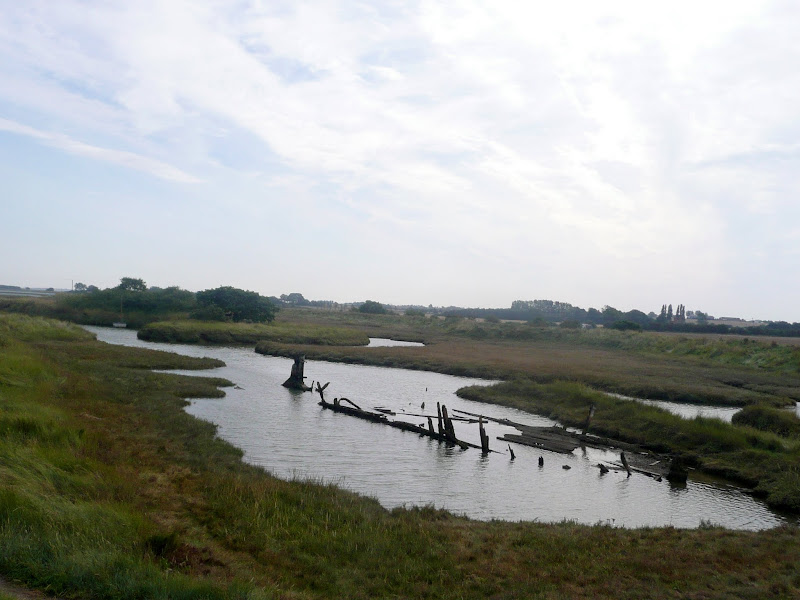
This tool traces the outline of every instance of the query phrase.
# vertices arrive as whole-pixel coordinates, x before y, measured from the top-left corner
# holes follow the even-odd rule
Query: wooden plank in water
[[[538,436],[522,434],[507,434],[497,439],[508,442],[512,441],[520,444],[544,449],[560,453],[570,453],[580,446],[578,442],[569,438],[550,436]]]

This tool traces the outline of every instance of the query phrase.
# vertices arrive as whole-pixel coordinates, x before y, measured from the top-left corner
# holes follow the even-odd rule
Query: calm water
[[[370,338],[369,342],[368,347],[381,347],[394,346],[417,347],[421,347],[425,344],[417,342],[400,341],[383,338]]]
[[[704,521],[739,529],[771,528],[787,520],[735,487],[692,477],[686,486],[675,487],[637,474],[629,478],[615,471],[601,476],[595,465],[601,460],[618,460],[618,455],[590,449],[562,455],[515,445],[516,461],[510,461],[506,446],[495,438],[514,429],[490,423],[487,427],[493,449],[503,453],[483,457],[479,451],[454,449],[416,435],[321,409],[316,394],[289,391],[280,385],[289,375],[292,360],[258,355],[250,349],[149,343],[136,339],[136,331],[87,327],[105,342],[173,351],[192,356],[211,356],[225,360],[227,367],[190,373],[226,377],[242,389],[226,388],[226,398],[192,400],[187,412],[218,425],[218,435],[244,450],[246,461],[263,467],[279,477],[323,480],[377,499],[385,506],[431,505],[475,518],[553,522],[566,519],[591,524],[600,522],[631,527],[665,525],[694,528]],[[403,419],[420,424],[426,420],[410,413],[435,415],[437,400],[448,407],[534,425],[551,425],[549,420],[515,410],[461,400],[454,393],[460,387],[488,382],[424,372],[308,361],[304,370],[309,380],[330,381],[325,398],[346,397],[365,408],[380,406],[408,415]],[[477,425],[456,424],[457,436],[473,443],[479,442]],[[544,456],[544,467],[537,466],[538,456]]]

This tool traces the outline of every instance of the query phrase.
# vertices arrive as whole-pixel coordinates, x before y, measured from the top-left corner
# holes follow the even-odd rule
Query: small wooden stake
[[[482,453],[487,454],[489,453],[489,443],[488,436],[486,433],[485,428],[483,422],[483,418],[479,418],[479,429],[481,444]]]

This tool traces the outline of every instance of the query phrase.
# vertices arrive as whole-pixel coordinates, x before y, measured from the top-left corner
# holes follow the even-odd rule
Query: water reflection
[[[737,488],[692,480],[681,490],[641,475],[629,477],[614,471],[601,476],[597,462],[618,460],[618,454],[590,448],[566,455],[515,445],[516,460],[511,461],[506,445],[495,438],[517,430],[492,422],[485,425],[495,452],[485,458],[476,450],[460,450],[417,435],[321,409],[312,393],[292,392],[280,386],[292,368],[290,359],[261,356],[248,349],[148,343],[137,339],[134,331],[89,327],[102,341],[178,352],[193,356],[211,356],[224,360],[228,366],[198,373],[228,378],[242,389],[227,388],[225,399],[193,399],[186,411],[218,425],[218,434],[243,450],[245,461],[261,466],[283,479],[306,478],[326,481],[378,499],[384,506],[431,505],[479,519],[558,521],[566,519],[591,524],[600,522],[626,526],[658,526],[697,527],[703,520],[733,528],[756,529],[778,525],[785,520]],[[413,424],[425,421],[419,414],[435,414],[436,401],[456,409],[533,425],[551,425],[553,421],[508,408],[460,400],[454,393],[459,387],[488,382],[418,371],[307,361],[304,372],[312,379],[330,383],[325,398],[347,397],[364,407],[384,406]],[[455,422],[457,437],[479,444],[477,424]]]

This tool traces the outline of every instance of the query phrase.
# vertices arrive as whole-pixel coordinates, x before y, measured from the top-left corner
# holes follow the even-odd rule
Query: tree
[[[666,304],[663,304],[659,316],[655,319],[659,322],[664,323],[662,322],[667,322],[667,308]]]
[[[99,291],[99,288],[97,286],[93,285],[88,285],[86,289],[87,292],[95,292]]]
[[[679,304],[676,310],[674,321],[681,323],[685,323],[686,317],[686,313],[684,304]]]
[[[120,279],[120,284],[116,287],[121,290],[140,292],[146,291],[147,287],[145,283],[142,279],[126,277]]]
[[[229,286],[225,286],[198,292],[196,296],[197,302],[200,306],[209,308],[215,306],[222,310],[225,315],[235,322],[247,321],[258,322],[270,322],[274,319],[277,308],[268,298],[261,296],[255,292],[243,290]],[[212,313],[219,313],[212,309]]]
[[[669,304],[667,314],[667,321],[672,323],[673,319],[673,309],[672,304]]]
[[[366,300],[359,308],[359,312],[370,314],[384,314],[388,311],[378,302],[370,300]]]
[[[310,303],[304,297],[301,293],[291,293],[287,295],[283,293],[280,298],[283,302],[294,305],[301,306],[307,305]]]
[[[79,282],[74,284],[74,291],[79,292],[83,292],[87,291],[87,285],[83,283]]]
[[[602,311],[603,321],[604,326],[608,326],[619,320],[623,320],[624,316],[622,312],[610,306],[605,306]]]
[[[708,314],[698,310],[699,311],[695,311],[695,315],[698,322],[698,324],[706,324],[708,320]]]

